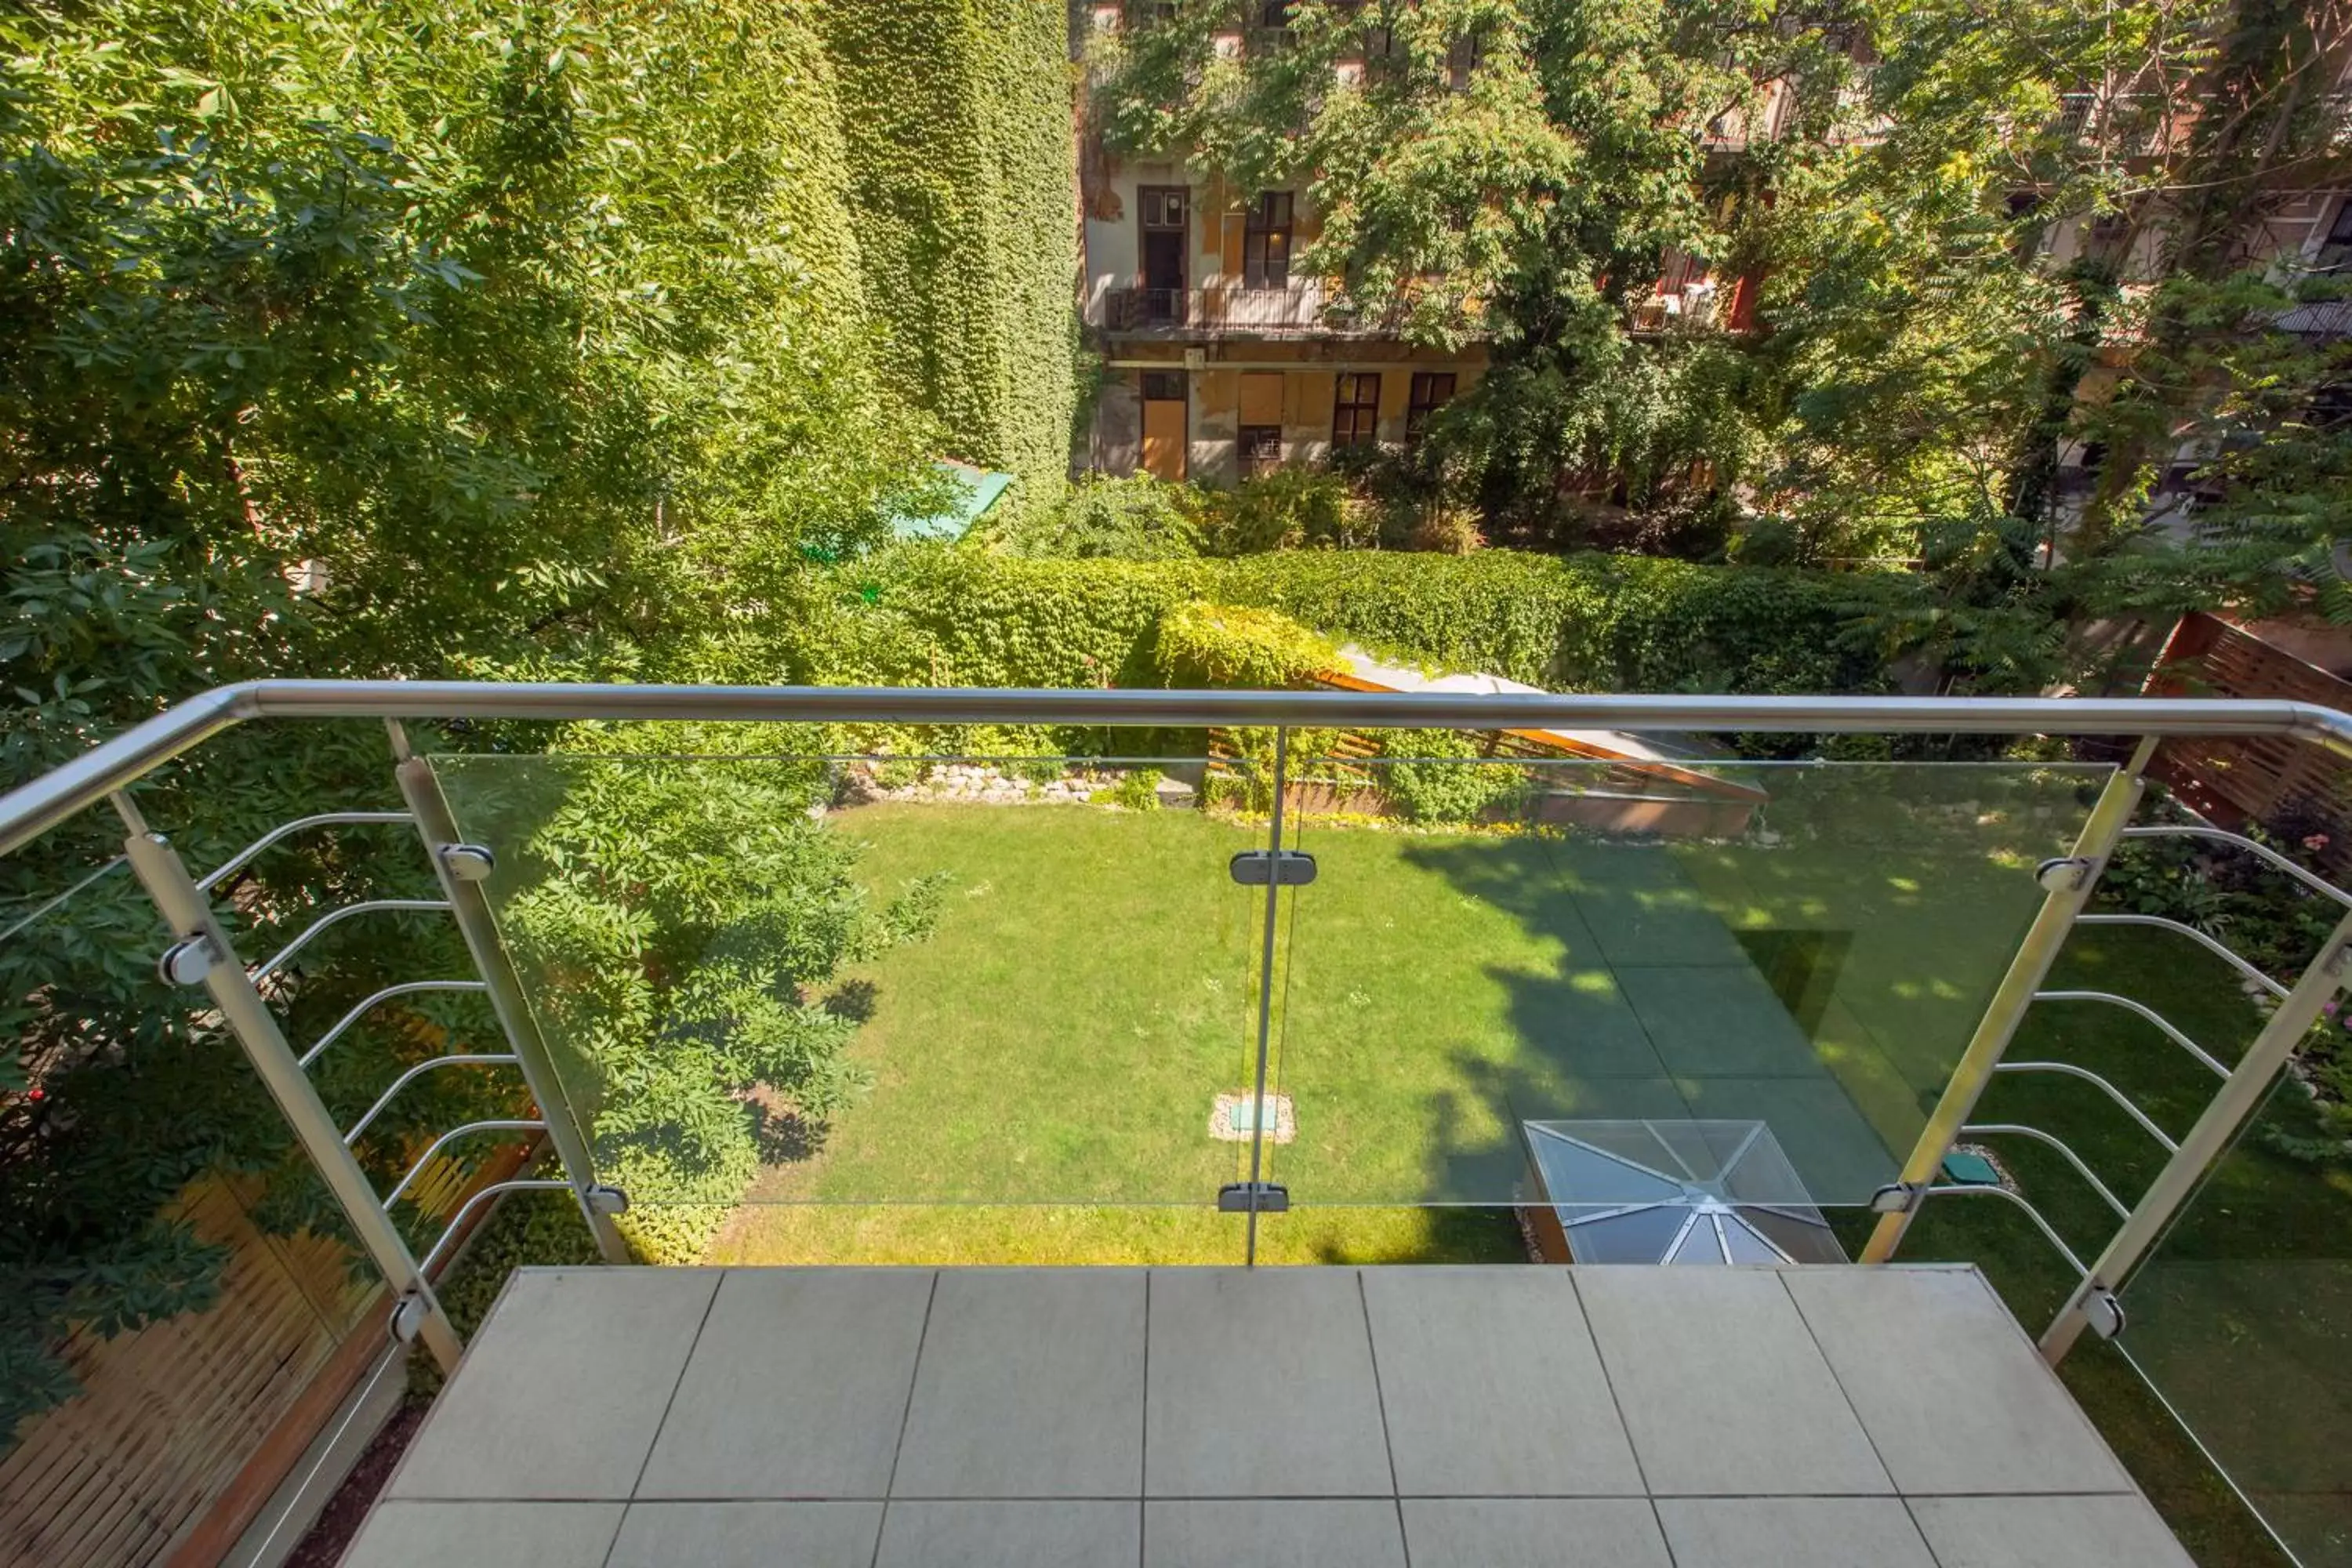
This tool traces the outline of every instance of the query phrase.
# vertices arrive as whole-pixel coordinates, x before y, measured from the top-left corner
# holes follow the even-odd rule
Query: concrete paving
[[[2189,1568],[2189,1560],[1981,1279],[1964,1268],[1794,1269],[1461,1268],[1198,1269],[563,1269],[519,1273],[389,1484],[345,1568],[495,1560],[508,1568],[617,1568],[664,1563],[827,1568],[1139,1564],[1143,1568]]]

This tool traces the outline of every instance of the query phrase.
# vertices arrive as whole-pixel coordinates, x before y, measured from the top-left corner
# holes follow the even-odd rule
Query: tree
[[[763,656],[746,630],[801,569],[802,547],[857,548],[927,481],[928,425],[887,395],[875,372],[831,76],[802,8],[767,0],[514,9],[467,0],[261,0],[232,5],[105,0],[14,8],[0,31],[0,542],[6,558],[0,658],[17,703],[0,714],[0,759],[16,782],[203,686],[266,674],[745,677]],[[0,946],[11,1049],[0,1066],[0,1426],[71,1392],[59,1346],[76,1323],[111,1332],[204,1303],[220,1264],[166,1209],[193,1177],[224,1170],[267,1184],[256,1218],[283,1231],[338,1224],[231,1039],[152,975],[162,931],[119,866]],[[226,735],[142,784],[139,803],[200,872],[278,823],[324,808],[395,805],[380,728],[323,726]],[[420,847],[405,830],[355,826],[289,842],[219,889],[245,956],[263,957],[331,906],[431,889]],[[383,984],[467,971],[446,920],[387,918],[334,927],[271,984],[290,1039],[306,1044]],[[500,1048],[478,998],[404,999],[370,1013],[316,1067],[329,1107],[349,1126],[402,1068],[454,1047]],[[359,1145],[382,1190],[437,1128],[512,1109],[509,1081],[446,1072],[413,1085]],[[0,902],[12,924],[107,862],[121,826],[85,817],[0,863]],[[724,1066],[814,1077],[832,1033]],[[475,733],[469,743],[539,744],[540,733]],[[764,1039],[774,1019],[744,1003],[740,1026]],[[819,856],[776,868],[834,875]]]

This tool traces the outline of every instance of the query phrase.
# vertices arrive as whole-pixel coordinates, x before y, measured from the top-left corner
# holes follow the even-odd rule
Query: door
[[[1145,372],[1142,377],[1143,406],[1142,466],[1146,471],[1167,482],[1180,482],[1185,478],[1188,422],[1183,373],[1178,372]]]
[[[1139,192],[1142,284],[1141,318],[1150,323],[1176,324],[1185,321],[1187,190],[1183,187],[1140,187]]]

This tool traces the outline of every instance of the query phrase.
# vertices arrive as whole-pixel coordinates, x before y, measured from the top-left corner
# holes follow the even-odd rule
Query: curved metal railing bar
[[[2088,1273],[2087,1267],[2033,1205],[2020,1194],[1997,1185],[1956,1184],[1933,1186],[1924,1190],[1923,1197],[1951,1195],[1998,1195],[2024,1211],[2045,1237],[2065,1260],[2078,1279]]]
[[[393,1101],[408,1084],[435,1069],[454,1066],[516,1065],[520,1058],[512,1053],[455,1054],[436,1058],[415,1065],[401,1075],[343,1136],[345,1146],[353,1146],[368,1127]]]
[[[359,1002],[298,1059],[298,1065],[307,1068],[364,1015],[381,1002],[399,995],[433,991],[445,991],[479,994],[487,991],[486,983],[477,980],[452,979],[399,983],[381,989]]]
[[[425,912],[448,912],[451,905],[445,900],[419,900],[395,899],[366,900],[333,910],[312,924],[272,957],[251,972],[251,979],[257,984],[278,970],[320,933],[347,920],[365,913],[402,911]]]
[[[569,1182],[559,1179],[539,1178],[517,1178],[488,1184],[467,1197],[439,1237],[419,1263],[420,1272],[429,1276],[451,1243],[458,1237],[467,1218],[482,1202],[502,1194],[519,1191],[558,1191],[569,1193],[572,1190]]]
[[[272,846],[295,834],[313,827],[338,825],[399,824],[413,826],[414,820],[407,812],[383,811],[355,811],[316,814],[288,821],[246,847],[208,875],[195,880],[199,891],[209,891]]]
[[[2102,1076],[2072,1064],[2048,1061],[2004,1062],[1996,1065],[1993,1069],[1996,1073],[2053,1072],[2085,1080],[2098,1088],[2168,1152],[2178,1152],[2179,1144],[2129,1099]]]
[[[2165,824],[2128,827],[2122,832],[2125,837],[2189,837],[2229,844],[2251,853],[2314,890],[2348,908],[2352,908],[2352,893],[2338,888],[2275,850],[2247,837],[2206,825]]]
[[[2126,1008],[2150,1023],[2215,1074],[2226,1080],[2231,1070],[2154,1010],[2126,996],[2095,990],[2054,990],[2035,993],[2034,1002],[2089,1001],[2104,1003]]]
[[[2184,922],[2152,915],[2120,913],[2080,914],[2074,922],[2078,925],[2136,925],[2165,930],[2188,937],[2225,961],[2247,979],[2255,983],[2276,998],[2284,1000],[2289,990],[2219,941]]]
[[[656,719],[769,721],[889,721],[908,723],[1028,723],[1171,728],[1290,725],[1311,728],[1601,729],[1664,731],[2292,736],[2352,757],[2352,714],[2303,702],[2210,699],[1832,697],[1212,691],[1098,689],[1034,689],[664,686],[516,682],[265,680],[219,688],[190,700],[0,796],[0,853],[6,853],[213,735],[255,718]]]
[[[1961,1130],[1964,1134],[1986,1136],[2012,1135],[2024,1137],[2050,1147],[2063,1157],[2120,1219],[2128,1219],[2130,1210],[2071,1148],[2053,1135],[2029,1125],[2008,1123],[1985,1123],[1964,1126]]]
[[[545,1131],[545,1121],[538,1119],[499,1119],[464,1123],[444,1133],[429,1145],[382,1201],[382,1206],[389,1211],[416,1178],[448,1144],[462,1137],[487,1131]]]

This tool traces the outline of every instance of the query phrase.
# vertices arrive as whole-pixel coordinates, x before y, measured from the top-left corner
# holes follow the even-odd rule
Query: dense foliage
[[[1410,338],[1441,345],[1484,334],[1492,365],[1386,479],[1403,489],[1475,503],[1489,536],[1516,542],[1633,548],[1695,557],[1925,565],[1938,588],[1940,658],[1974,679],[2031,689],[2080,666],[2059,627],[2115,610],[2163,612],[2232,600],[2262,609],[2307,591],[2352,614],[2335,546],[2352,475],[2340,395],[2346,340],[2292,330],[2292,307],[2344,295],[2344,282],[2264,246],[2266,217],[2352,175],[2345,97],[2326,88],[2352,33],[2352,6],[2278,0],[2137,0],[2094,7],[1879,0],[1827,8],[1579,0],[1302,0],[1280,8],[1215,0],[1180,8],[1130,7],[1129,26],[1095,38],[1090,114],[1113,154],[1154,159],[1177,150],[1236,189],[1302,189],[1324,218],[1297,266],[1336,285],[1344,310],[1391,312]],[[1713,268],[1712,325],[1659,323],[1653,284],[1673,254]],[[2182,551],[2146,520],[2158,484],[2200,498]],[[2061,458],[2073,455],[2090,491],[2061,493]]]
[[[1030,0],[903,0],[884,5],[843,0],[817,10],[842,91],[854,204],[868,296],[890,331],[884,369],[907,402],[937,414],[950,454],[1019,476],[1013,508],[1052,504],[1068,469],[1078,354],[1071,288],[1076,262],[1076,225],[1071,207],[1076,160],[1069,122],[1073,87],[1064,10]]]
[[[1321,550],[1168,562],[1051,561],[916,548],[800,582],[800,596],[777,625],[775,675],[794,681],[1045,686],[1162,683],[1167,675],[1154,653],[1164,615],[1191,602],[1276,610],[1321,634],[1446,669],[1487,672],[1559,689],[1778,691],[1884,690],[1891,661],[1916,645],[1930,620],[1925,599],[1906,578],[1711,566],[1627,556],[1547,556],[1496,550],[1460,557]]]
[[[233,5],[101,0],[14,7],[0,22],[0,539],[6,561],[0,661],[16,700],[0,717],[0,761],[14,782],[205,685],[257,675],[740,674],[738,638],[798,578],[805,549],[834,555],[870,544],[928,483],[932,426],[877,371],[835,79],[806,7],[774,0],[509,7],[472,0],[262,0]],[[205,1302],[222,1261],[168,1211],[189,1180],[215,1170],[264,1184],[256,1216],[274,1229],[337,1225],[231,1040],[152,976],[162,934],[120,868],[0,945],[12,1049],[0,1059],[0,1428],[72,1391],[58,1349],[74,1323],[113,1332]],[[316,810],[394,805],[380,727],[232,734],[142,784],[139,801],[200,872],[277,823]],[[262,957],[331,906],[432,888],[413,834],[362,826],[291,840],[221,889],[221,907],[246,957]],[[307,1044],[377,986],[467,967],[446,921],[377,916],[332,928],[272,985],[290,1039]],[[404,1067],[449,1048],[498,1049],[496,1026],[475,999],[421,996],[374,1009],[317,1067],[321,1093],[347,1126]],[[652,998],[656,1014],[741,1023],[751,1054],[714,1064],[703,1093],[756,1068],[823,1099],[829,1034],[752,1005],[750,973],[726,997]],[[387,1186],[429,1131],[513,1108],[509,1079],[447,1072],[420,1079],[371,1130],[359,1152]],[[108,858],[121,826],[89,818],[0,863],[0,903],[10,924]],[[618,819],[668,825],[673,800],[639,776],[613,782],[601,796]],[[778,862],[748,817],[743,861],[836,878],[822,852]]]

